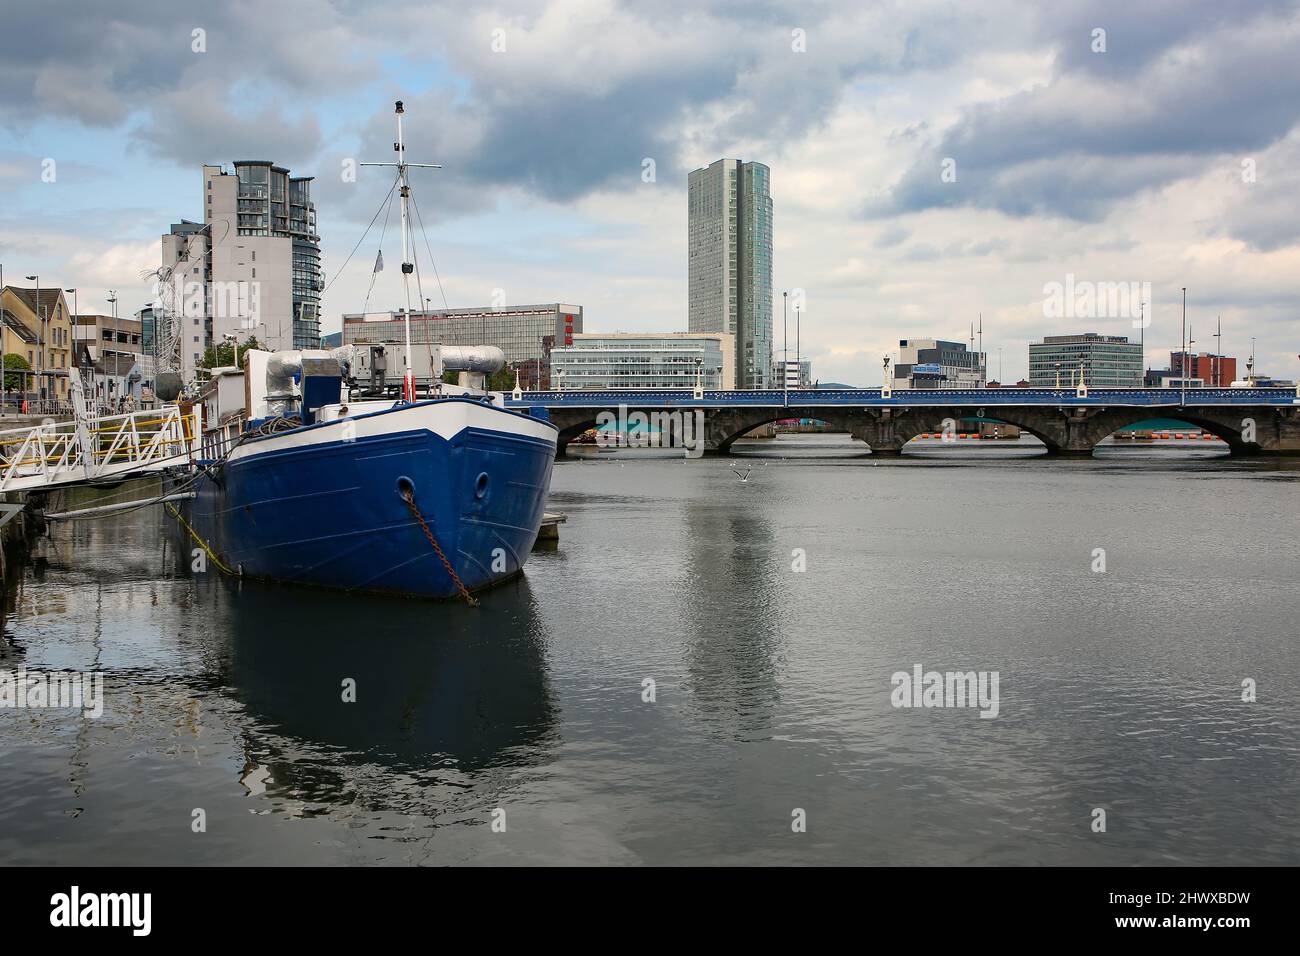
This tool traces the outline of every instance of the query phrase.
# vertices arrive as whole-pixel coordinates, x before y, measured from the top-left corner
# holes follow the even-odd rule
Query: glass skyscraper
[[[707,167],[690,172],[688,179],[688,325],[690,332],[724,332],[735,336],[737,388],[772,388],[772,209],[769,168],[761,163],[722,158]]]

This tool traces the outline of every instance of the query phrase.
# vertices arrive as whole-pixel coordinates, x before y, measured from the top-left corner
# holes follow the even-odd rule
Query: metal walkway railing
[[[126,478],[186,463],[198,449],[200,430],[198,408],[167,407],[99,417],[79,415],[70,421],[0,431],[0,491],[26,491]]]

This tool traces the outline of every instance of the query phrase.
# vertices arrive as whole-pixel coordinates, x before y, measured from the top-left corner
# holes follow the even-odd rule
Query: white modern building
[[[771,385],[772,359],[772,205],[769,168],[761,163],[721,159],[688,175],[688,329],[692,332],[724,332],[734,337],[737,388],[764,388]]]
[[[979,388],[985,386],[986,366],[985,353],[968,350],[965,343],[928,338],[900,340],[898,358],[893,367],[893,389],[923,388],[962,389]]]
[[[231,168],[203,165],[203,222],[183,220],[162,237],[162,266],[172,268],[175,298],[171,318],[176,326],[159,332],[158,341],[173,342],[179,338],[178,355],[184,380],[190,380],[206,349],[233,336],[242,342],[252,337],[269,349],[314,348],[319,346],[321,273],[315,209],[310,197],[310,177],[292,177],[287,169],[265,160],[236,161]]]
[[[736,385],[734,336],[721,332],[680,332],[676,333],[594,333],[573,335],[571,344],[551,351],[551,387],[566,389],[655,388],[694,388],[698,379],[704,389],[734,389]]]
[[[785,362],[778,361],[773,364],[772,388],[810,388],[812,383],[811,370],[811,361],[805,360],[790,359]]]

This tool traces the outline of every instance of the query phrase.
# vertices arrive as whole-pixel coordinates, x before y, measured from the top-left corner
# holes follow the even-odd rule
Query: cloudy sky
[[[256,157],[314,177],[327,283],[325,329],[365,303],[377,236],[343,267],[390,185],[383,172],[362,170],[353,183],[341,174],[349,160],[391,159],[393,99],[406,101],[410,160],[443,163],[445,170],[412,173],[430,247],[451,306],[486,305],[497,288],[513,303],[563,301],[585,305],[587,330],[683,330],[686,326],[686,172],[722,156],[762,161],[772,167],[776,290],[803,289],[802,349],[819,379],[878,385],[882,359],[905,336],[965,338],[981,314],[992,376],[1012,380],[1026,373],[1026,343],[1046,334],[1088,330],[1137,336],[1129,315],[1044,316],[1049,283],[1150,283],[1148,365],[1164,366],[1179,337],[1183,285],[1198,350],[1213,349],[1213,323],[1222,316],[1224,353],[1244,357],[1257,336],[1260,371],[1294,379],[1300,368],[1300,17],[1296,3],[1249,0],[825,3],[563,0],[476,5],[396,0],[241,0],[205,5],[145,0],[93,6],[62,0],[0,0],[0,258],[8,284],[39,271],[45,283],[79,287],[82,311],[104,310],[109,287],[134,311],[150,297],[139,273],[159,264],[158,236],[173,220],[202,218],[199,165]],[[398,305],[400,275],[382,272],[370,308]],[[395,228],[384,239],[386,262],[401,260]]]

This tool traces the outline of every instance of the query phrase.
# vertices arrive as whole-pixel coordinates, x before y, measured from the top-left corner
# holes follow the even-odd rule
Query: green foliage
[[[488,391],[512,391],[515,385],[516,373],[514,369],[507,365],[497,372],[489,376],[486,387]],[[458,372],[446,371],[440,380],[446,384],[458,384]]]
[[[13,369],[23,371],[30,371],[31,367],[27,360],[22,356],[16,353],[8,353],[3,356],[3,366],[5,370]],[[4,374],[4,390],[9,391],[24,391],[25,381],[31,377],[18,374]]]
[[[487,387],[489,391],[509,391],[513,390],[515,382],[515,370],[507,365],[497,372],[492,374],[489,378]]]
[[[219,367],[242,367],[243,357],[248,350],[262,348],[255,337],[251,337],[244,343],[239,345],[237,354],[233,343],[224,342],[207,348],[202,359],[199,364],[201,368],[208,369]]]

